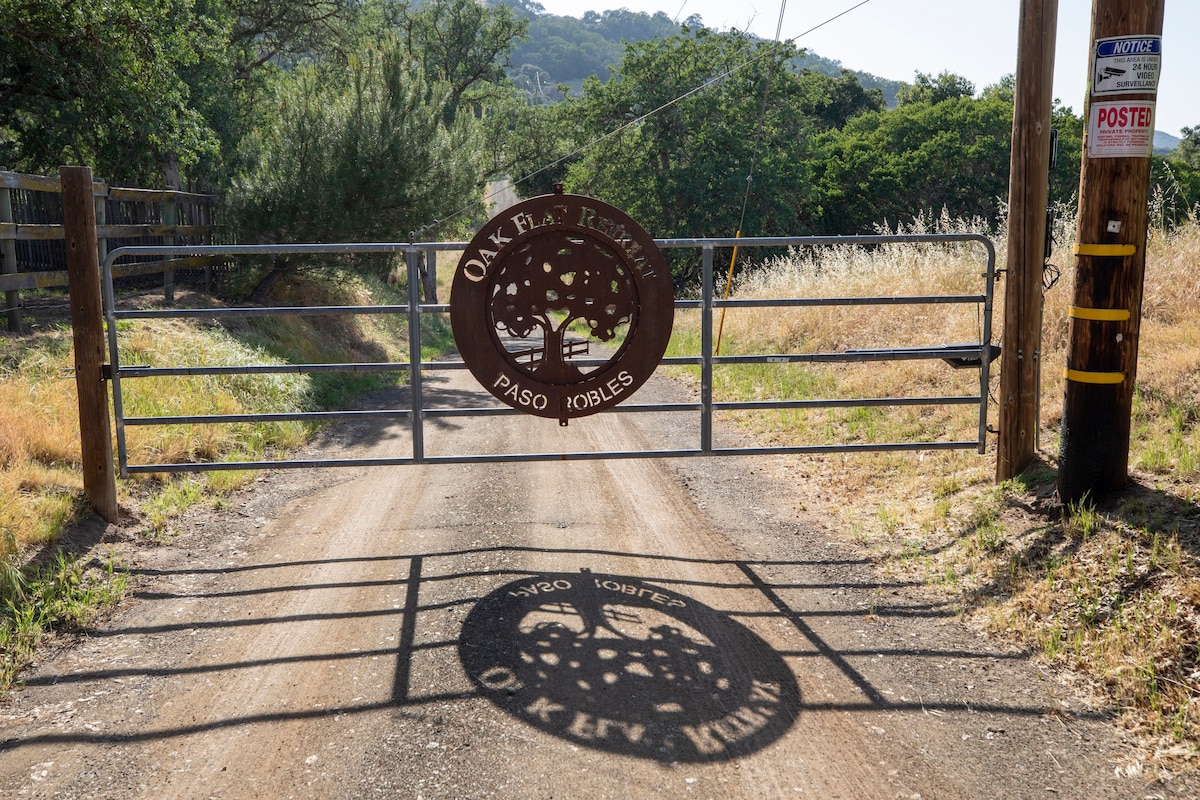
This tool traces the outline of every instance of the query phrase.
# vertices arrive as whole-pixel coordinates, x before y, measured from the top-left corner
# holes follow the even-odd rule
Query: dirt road
[[[161,548],[127,547],[137,590],[112,618],[77,644],[50,656],[27,675],[27,687],[0,709],[0,796],[84,798],[649,798],[653,797],[986,798],[1174,796],[1171,789],[1117,774],[1130,760],[1113,729],[1018,655],[996,649],[918,587],[885,581],[849,549],[810,528],[777,477],[786,460],[742,458],[350,469],[265,475],[226,512],[189,522],[190,531]],[[429,453],[678,446],[694,420],[608,415],[570,423],[524,418],[431,422]],[[341,427],[323,446],[341,454],[405,453],[404,427]],[[440,374],[426,386],[433,401],[484,403],[466,373]],[[641,402],[679,389],[655,378],[637,397]]]

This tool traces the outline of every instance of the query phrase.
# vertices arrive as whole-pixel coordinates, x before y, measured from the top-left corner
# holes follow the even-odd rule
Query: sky
[[[859,0],[793,0],[786,2],[781,29],[781,39],[796,39],[796,44],[850,68],[897,80],[911,81],[917,71],[935,75],[946,70],[970,79],[979,90],[1016,71],[1019,0],[872,0],[812,32],[804,33],[863,1]],[[1166,0],[1162,48],[1162,72],[1157,101],[1155,128],[1179,137],[1181,128],[1200,126],[1200,44],[1187,44],[1189,36],[1200,36],[1200,3],[1196,0]],[[735,27],[772,40],[779,25],[781,0],[539,0],[549,14],[579,16],[586,10],[601,11],[620,8],[650,13],[661,11],[680,21],[698,13],[708,27],[720,29]],[[1083,106],[1089,74],[1089,43],[1092,0],[1059,0],[1054,89],[1054,96],[1079,113]]]

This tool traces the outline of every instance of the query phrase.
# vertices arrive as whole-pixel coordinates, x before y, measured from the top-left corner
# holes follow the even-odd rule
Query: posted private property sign
[[[1088,136],[1088,157],[1093,158],[1136,157],[1150,157],[1153,150],[1155,101],[1096,101],[1091,103]]]

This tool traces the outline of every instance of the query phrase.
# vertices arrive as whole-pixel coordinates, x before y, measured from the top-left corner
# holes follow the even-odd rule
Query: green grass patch
[[[71,632],[84,630],[97,616],[120,600],[125,594],[128,579],[110,560],[102,565],[88,565],[80,557],[59,552],[50,565],[25,571],[17,569],[8,558],[0,575],[0,697],[12,689],[22,668],[28,663],[40,642],[52,632]]]

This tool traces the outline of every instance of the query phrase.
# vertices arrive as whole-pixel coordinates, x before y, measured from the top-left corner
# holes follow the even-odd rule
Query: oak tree
[[[613,251],[595,242],[580,238],[534,237],[505,260],[493,279],[493,294],[489,304],[489,315],[497,330],[523,340],[539,330],[543,340],[539,357],[533,357],[529,366],[531,372],[547,383],[563,384],[579,381],[584,374],[567,359],[564,350],[565,334],[574,322],[582,320],[592,337],[603,342],[613,341],[621,325],[635,322],[637,303],[636,288],[630,271]]]

